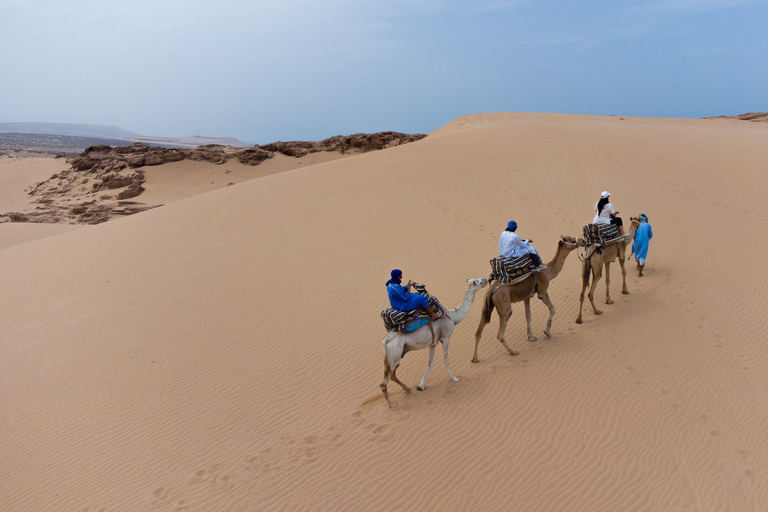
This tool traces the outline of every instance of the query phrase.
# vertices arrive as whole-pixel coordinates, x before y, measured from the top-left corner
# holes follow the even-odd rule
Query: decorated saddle
[[[489,281],[495,280],[503,284],[512,284],[523,280],[529,276],[537,266],[532,261],[529,254],[522,255],[524,256],[510,258],[498,257],[491,259],[490,263],[492,270]]]
[[[410,311],[403,311],[390,308],[382,311],[381,316],[387,331],[404,332],[410,332],[428,323],[429,315],[421,308]],[[445,312],[444,308],[436,298],[427,293],[424,285],[416,283],[413,286],[415,292],[426,297],[430,305],[440,318],[444,317]]]
[[[618,226],[606,224],[588,224],[583,227],[583,234],[587,246],[591,245],[600,246],[623,240],[625,239],[621,234]]]

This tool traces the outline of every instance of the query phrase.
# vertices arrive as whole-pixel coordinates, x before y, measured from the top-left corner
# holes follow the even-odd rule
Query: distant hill
[[[128,138],[141,136],[137,133],[128,131],[116,126],[78,124],[56,123],[0,123],[0,133],[18,133],[60,135],[79,137],[123,138]]]
[[[709,117],[705,119],[736,119],[753,122],[768,122],[768,113],[764,112],[754,112],[752,113],[747,113],[735,116],[719,115],[721,116]]]
[[[254,145],[244,142],[232,137],[207,137],[195,136],[178,138],[166,137],[144,136],[115,126],[77,124],[55,123],[0,123],[0,134],[12,134],[18,140],[22,134],[52,136],[80,138],[117,139],[108,142],[102,141],[93,141],[93,144],[128,145],[138,142],[144,142],[154,146],[189,148],[210,144],[227,145],[234,147],[250,147]],[[66,151],[67,154],[77,154],[92,144],[83,145],[84,140],[71,140],[62,145],[58,144],[62,140],[58,140],[54,146],[73,148],[80,148],[77,152]],[[21,145],[40,147],[39,141]],[[43,145],[51,149],[50,141],[45,140]]]
[[[160,146],[170,148],[195,148],[200,145],[206,145],[213,144],[225,146],[240,147],[251,147],[254,145],[239,140],[233,137],[211,137],[195,136],[178,138],[138,136],[124,138],[132,143],[137,142],[144,142],[154,146]]]

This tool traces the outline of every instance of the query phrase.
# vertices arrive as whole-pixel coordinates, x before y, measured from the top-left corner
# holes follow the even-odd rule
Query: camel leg
[[[579,299],[580,300],[580,304],[578,316],[576,320],[577,325],[582,323],[582,312],[585,295],[586,288],[589,286],[590,270],[589,262],[584,262],[582,265],[582,288]]]
[[[627,272],[625,266],[625,261],[623,251],[619,258],[619,263],[621,268],[623,281],[622,294],[629,294],[629,293],[626,282],[626,274]]]
[[[386,377],[382,382],[380,386],[387,402],[389,407],[396,407],[397,405],[390,400],[387,389],[387,384],[388,380]]]
[[[449,339],[442,341],[444,360],[448,375],[451,381],[458,382],[460,379],[454,376],[451,370],[450,365],[448,354],[448,346],[450,341],[450,337]]]
[[[610,285],[610,262],[605,262],[604,266],[605,266],[606,288],[606,298],[605,303],[608,304],[613,304],[613,302],[610,297],[609,291]]]
[[[411,388],[406,385],[399,380],[396,375],[396,369],[392,372],[391,379],[392,381],[400,385],[404,391],[409,392],[411,391]]]
[[[384,358],[384,363],[385,367],[384,372],[384,378],[380,386],[381,389],[384,395],[389,407],[395,407],[396,405],[390,399],[388,394],[387,387],[388,382],[391,375],[390,367],[387,360],[387,356],[385,353]]]
[[[544,334],[548,337],[551,337],[551,327],[553,319],[555,312],[555,308],[548,296],[548,295],[544,294],[537,297],[548,307],[550,314]]]
[[[537,337],[533,336],[532,332],[531,323],[531,315],[530,298],[524,300],[525,314],[527,326],[527,331],[528,341],[533,342],[537,341]]]
[[[592,275],[593,273],[592,282],[588,296],[593,309],[594,314],[599,315],[603,312],[597,309],[594,300],[594,293],[597,285],[601,277],[602,269],[602,264],[598,264],[592,267]]]
[[[480,323],[477,330],[475,334],[475,347],[473,359],[470,361],[473,363],[479,363],[478,354],[478,348],[480,339],[483,331],[486,324],[485,318],[485,313],[484,311],[482,317],[481,315]]]
[[[418,391],[423,391],[425,388],[426,381],[429,374],[434,364],[435,345],[429,345],[429,356],[428,367],[417,388]]]
[[[514,350],[509,347],[505,340],[505,336],[504,336],[507,323],[512,314],[511,309],[505,316],[499,307],[497,307],[499,314],[500,323],[497,338],[508,351],[513,356],[519,355],[519,352]]]

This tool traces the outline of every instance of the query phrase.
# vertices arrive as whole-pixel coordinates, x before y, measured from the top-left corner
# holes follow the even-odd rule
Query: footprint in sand
[[[743,449],[741,450],[739,450],[739,454],[745,459],[751,458],[753,455],[750,451]]]
[[[711,432],[710,430],[710,435],[717,438],[722,438],[722,433],[716,430],[712,430]]]
[[[753,469],[749,469],[745,470],[745,475],[747,475],[749,477],[756,479],[758,478],[758,476],[757,472]]]
[[[161,500],[164,500],[171,496],[171,492],[169,489],[161,487],[153,492],[153,495],[157,498]]]

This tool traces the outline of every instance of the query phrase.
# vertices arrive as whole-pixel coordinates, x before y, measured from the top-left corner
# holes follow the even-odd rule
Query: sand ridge
[[[204,193],[133,216],[0,250],[0,360],[2,389],[2,509],[215,510],[311,509],[358,510],[760,510],[768,508],[768,431],[766,320],[765,271],[750,263],[734,265],[735,255],[761,254],[761,164],[768,156],[765,125],[713,120],[648,119],[528,114],[490,114],[462,118],[414,144],[270,175]],[[380,310],[387,307],[384,284],[392,267],[401,268],[452,309],[462,300],[466,278],[487,277],[501,228],[513,217],[547,262],[561,234],[579,235],[600,192],[606,188],[623,217],[646,212],[655,232],[644,277],[628,272],[629,295],[621,295],[617,264],[611,269],[614,304],[576,326],[581,266],[573,253],[549,290],[557,310],[550,339],[526,342],[522,305],[515,305],[506,340],[522,354],[511,358],[495,340],[496,316],[485,329],[476,366],[470,363],[484,290],[451,339],[451,365],[461,382],[449,382],[439,356],[424,392],[405,393],[389,385],[398,408],[388,409],[378,387],[382,373]],[[426,368],[426,352],[407,354],[398,376],[414,387]],[[533,322],[537,336],[546,322],[547,309],[534,299]],[[711,242],[713,232],[727,237],[727,243]]]

